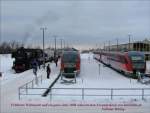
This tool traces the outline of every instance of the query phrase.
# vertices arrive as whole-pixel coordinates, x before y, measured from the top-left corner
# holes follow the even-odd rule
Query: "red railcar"
[[[66,73],[74,73],[76,71],[78,75],[80,72],[80,55],[78,51],[64,51],[61,57],[61,72]],[[71,75],[67,74],[66,76],[70,77],[73,75],[69,74]]]
[[[130,51],[128,52],[101,52],[99,55],[100,60],[99,58],[99,60],[106,65],[107,65],[113,68],[114,69],[119,71],[131,77],[136,78],[136,73],[137,71],[143,73],[145,73],[146,67],[145,56],[142,52],[134,51]]]

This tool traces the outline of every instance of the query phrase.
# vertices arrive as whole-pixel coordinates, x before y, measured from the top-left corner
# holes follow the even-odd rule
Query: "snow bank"
[[[146,72],[150,74],[150,61],[147,61],[146,64]]]
[[[0,72],[5,73],[9,71],[9,72],[13,70],[12,69],[14,59],[12,57],[11,59],[11,54],[0,54]]]

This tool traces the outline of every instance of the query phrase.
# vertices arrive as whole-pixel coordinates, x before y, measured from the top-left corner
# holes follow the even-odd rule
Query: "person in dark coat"
[[[38,64],[36,60],[34,59],[32,63],[32,66],[34,75],[37,75],[37,70]]]
[[[56,65],[57,68],[58,57],[57,56],[54,60],[54,61]]]
[[[47,73],[47,79],[49,79],[51,71],[50,65],[48,64],[46,69]]]
[[[40,69],[40,60],[37,60],[39,69]]]

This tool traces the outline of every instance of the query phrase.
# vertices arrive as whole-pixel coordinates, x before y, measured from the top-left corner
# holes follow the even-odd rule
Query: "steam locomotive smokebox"
[[[40,66],[44,60],[43,57],[43,51],[40,49],[31,49],[27,48],[27,49],[22,47],[20,48],[19,48],[15,51],[12,53],[12,58],[16,58],[15,59],[13,63],[13,69],[14,69],[16,73],[21,72],[22,72],[31,68],[32,68],[32,64],[33,60],[36,60]]]

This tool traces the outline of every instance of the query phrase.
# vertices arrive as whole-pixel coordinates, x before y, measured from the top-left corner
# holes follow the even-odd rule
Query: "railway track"
[[[51,89],[57,81],[61,75],[60,73],[57,78],[53,81],[47,89],[42,95],[44,97],[46,97],[51,90]]]

